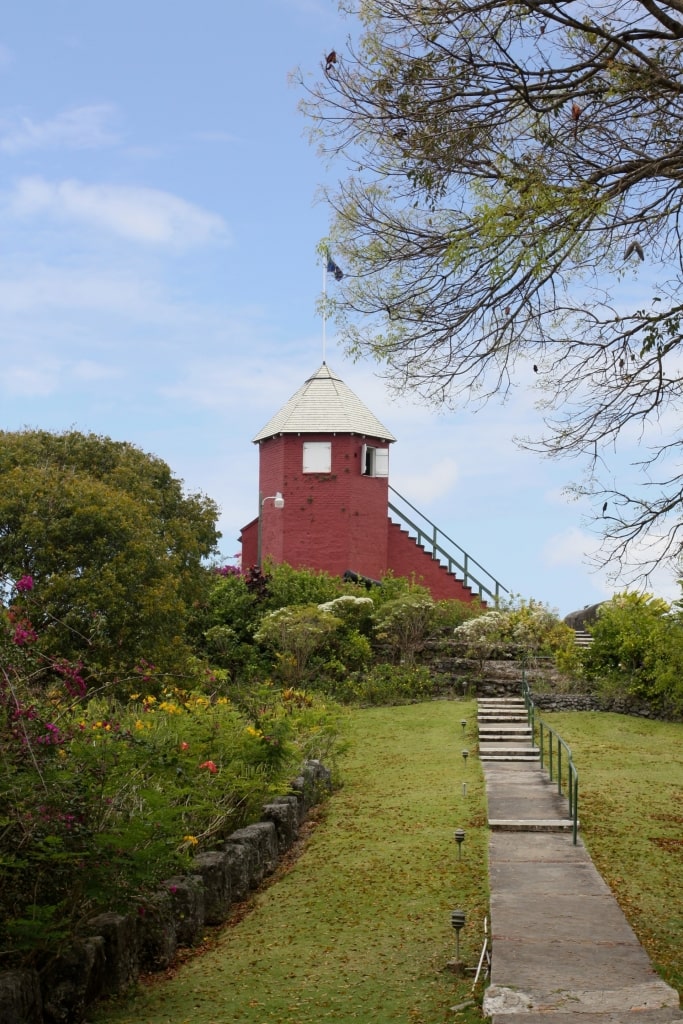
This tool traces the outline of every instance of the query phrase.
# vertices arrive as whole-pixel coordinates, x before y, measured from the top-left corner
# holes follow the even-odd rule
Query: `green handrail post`
[[[538,725],[539,738],[540,763],[542,770],[545,766],[545,735],[547,730],[548,740],[549,781],[554,781],[554,740],[557,739],[557,773],[558,793],[562,796],[563,774],[562,747],[566,752],[566,792],[569,808],[569,814],[572,824],[572,836],[574,845],[578,844],[578,807],[579,785],[578,772],[574,764],[571,749],[561,737],[549,726],[540,717],[536,720],[535,711],[535,707],[526,675],[526,664],[522,661],[522,691],[532,732],[532,743],[536,735],[536,721]]]
[[[558,735],[558,755],[557,753],[558,761],[558,792],[561,796],[562,792],[562,764],[561,741]]]
[[[500,604],[501,593],[508,593],[507,589],[487,570],[450,537],[394,488],[389,484],[389,490],[430,528],[431,532],[423,525],[419,525],[410,518],[402,508],[397,506],[390,501],[388,505],[389,511],[395,513],[399,521],[417,534],[417,543],[427,550],[431,548],[433,557],[446,564],[449,572],[455,575],[462,574],[464,584],[478,594],[480,601],[492,600],[496,607]],[[479,572],[479,579],[470,569],[471,562]],[[444,544],[449,545],[459,553],[460,559],[448,548]]]

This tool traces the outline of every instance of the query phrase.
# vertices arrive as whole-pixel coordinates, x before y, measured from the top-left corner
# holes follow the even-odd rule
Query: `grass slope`
[[[595,864],[617,898],[625,914],[660,974],[683,995],[683,724],[656,722],[614,714],[575,712],[542,715],[571,747],[580,778],[579,806],[581,834]]]
[[[100,1007],[97,1018],[110,1024],[250,1024],[377,1021],[383,1024],[431,1024],[454,1019],[450,1007],[469,998],[473,979],[460,979],[443,969],[456,950],[449,912],[457,907],[468,914],[460,942],[464,962],[476,965],[488,903],[486,825],[483,778],[476,757],[464,762],[461,750],[476,745],[476,706],[470,700],[362,710],[351,714],[351,747],[342,764],[344,787],[330,799],[323,824],[314,833],[304,854],[291,871],[255,898],[253,909],[238,926],[225,928],[211,950],[187,962],[170,981],[157,981],[123,1004]],[[456,826],[466,829],[462,860],[458,862],[453,833]],[[469,722],[465,734],[460,727],[463,717]]]
[[[434,1024],[455,1019],[449,1008],[469,998],[471,983],[442,970],[455,951],[449,911],[457,907],[466,910],[469,921],[461,936],[464,962],[476,964],[487,903],[487,839],[483,783],[477,758],[462,762],[462,748],[476,748],[475,702],[436,703],[352,712],[350,716],[352,746],[341,765],[345,785],[330,801],[306,851],[289,874],[254,898],[252,911],[237,926],[224,929],[206,952],[181,967],[170,981],[158,979],[126,1002],[99,1007],[97,1019],[108,1024],[318,1024],[323,1021]],[[683,726],[608,714],[566,713],[543,715],[571,745],[579,771],[582,838],[662,976],[683,993]],[[455,826],[467,830],[462,862],[458,862],[453,836]],[[455,1018],[475,1020],[474,1010]],[[459,726],[462,717],[469,721],[465,735]]]

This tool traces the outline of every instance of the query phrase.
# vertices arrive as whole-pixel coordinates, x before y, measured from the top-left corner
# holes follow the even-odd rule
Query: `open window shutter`
[[[375,449],[375,468],[374,475],[378,477],[388,477],[389,473],[389,448],[384,449]]]

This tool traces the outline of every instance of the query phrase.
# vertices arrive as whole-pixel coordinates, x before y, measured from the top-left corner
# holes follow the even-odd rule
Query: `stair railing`
[[[390,501],[388,504],[389,510],[397,516],[401,522],[416,534],[417,543],[431,553],[433,557],[443,564],[449,572],[462,578],[464,585],[476,592],[482,601],[491,601],[498,607],[502,594],[510,592],[500,582],[451,538],[441,530],[406,498],[389,485],[389,490],[406,506],[420,518],[422,525],[411,520],[404,510]]]
[[[574,763],[571,749],[555,730],[538,716],[536,710],[526,676],[525,666],[522,666],[522,691],[532,735],[532,743],[537,743],[540,753],[540,763],[542,769],[546,767],[546,760],[550,781],[557,779],[558,793],[567,797],[569,806],[569,816],[572,822],[573,845],[578,845],[578,807],[579,785],[578,772]],[[549,754],[546,759],[546,745]],[[563,750],[565,757],[563,761]]]

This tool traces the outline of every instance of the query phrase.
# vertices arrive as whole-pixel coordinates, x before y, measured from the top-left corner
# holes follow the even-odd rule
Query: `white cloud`
[[[151,188],[113,185],[89,185],[73,180],[51,183],[39,177],[30,177],[19,180],[5,207],[15,217],[25,218],[46,215],[60,222],[70,222],[100,229],[130,240],[155,245],[164,245],[182,248],[229,240],[229,232],[223,218],[169,193]]]
[[[10,155],[15,155],[29,150],[57,148],[83,149],[114,145],[118,140],[118,136],[109,129],[108,124],[116,113],[115,107],[109,104],[98,104],[74,108],[64,111],[45,121],[35,121],[26,117],[20,119],[18,123],[0,128],[0,151]],[[0,67],[2,63],[2,52],[0,48]]]
[[[74,364],[72,370],[73,376],[77,379],[82,381],[93,382],[118,378],[123,376],[123,371],[119,368],[110,366],[90,360],[82,360]]]
[[[616,562],[601,568],[595,568],[601,547],[601,539],[577,528],[573,527],[548,538],[543,549],[543,562],[550,568],[569,567],[589,569],[593,584],[607,598],[618,592],[626,590],[646,591],[670,601],[680,598],[680,587],[677,582],[678,575],[671,561],[666,561],[648,573],[654,559],[661,556],[665,550],[666,538],[656,534],[631,547],[628,561],[618,566]]]
[[[585,565],[587,559],[591,558],[596,554],[600,544],[599,538],[590,535],[576,527],[572,527],[562,532],[549,537],[544,546],[543,553],[544,564],[550,567]]]
[[[0,311],[7,317],[53,309],[64,310],[92,310],[136,317],[145,321],[163,321],[171,318],[172,310],[163,302],[152,282],[123,273],[108,273],[47,267],[38,265],[25,274],[0,277]]]
[[[400,493],[404,493],[408,495],[419,495],[420,502],[427,504],[447,494],[459,478],[458,466],[455,460],[450,458],[444,458],[420,472],[412,474],[398,473],[392,483]]]
[[[52,394],[58,389],[60,365],[56,360],[41,360],[40,365],[34,363],[30,365],[5,365],[0,380],[0,385],[5,394],[22,397],[44,398]]]

